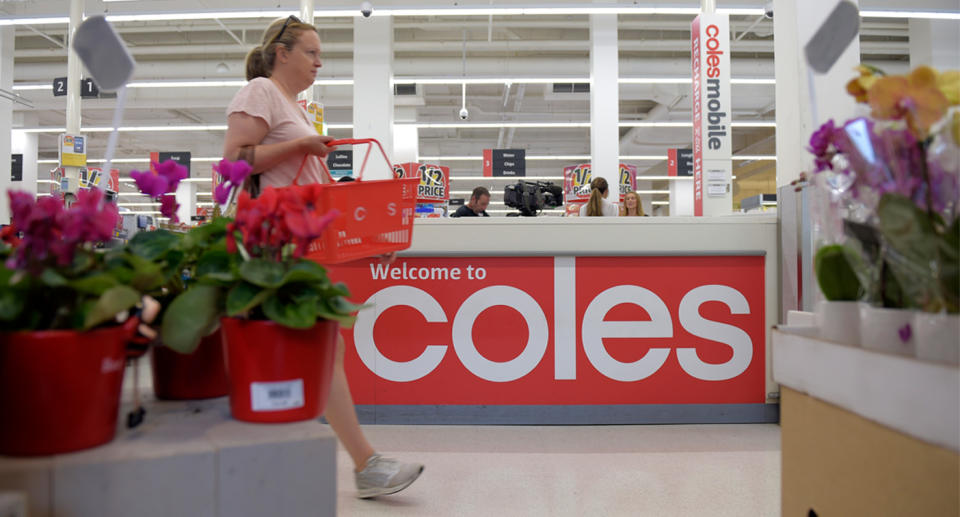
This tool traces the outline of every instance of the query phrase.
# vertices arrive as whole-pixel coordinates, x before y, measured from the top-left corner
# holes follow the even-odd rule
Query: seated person
[[[473,191],[470,199],[468,203],[458,208],[456,212],[450,217],[479,217],[477,216],[489,217],[486,211],[490,201],[490,193],[485,187],[476,187]]]

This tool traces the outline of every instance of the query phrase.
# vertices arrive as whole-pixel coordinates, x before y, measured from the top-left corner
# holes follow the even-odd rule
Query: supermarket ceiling
[[[395,96],[397,123],[457,123],[462,91],[456,79],[514,79],[490,84],[468,84],[465,95],[471,123],[495,123],[485,128],[420,128],[419,137],[420,156],[437,157],[461,175],[479,175],[480,160],[444,162],[443,157],[480,156],[483,148],[502,147],[526,148],[528,156],[586,156],[590,154],[589,127],[499,128],[501,122],[553,123],[590,122],[589,95],[578,88],[552,82],[526,82],[522,79],[569,79],[570,84],[589,79],[590,40],[588,14],[466,16],[423,14],[394,16],[394,73],[397,83],[416,84],[410,93]],[[134,80],[140,87],[130,89],[123,125],[129,127],[173,127],[179,130],[122,132],[118,158],[144,158],[152,151],[191,151],[194,157],[220,156],[223,130],[195,128],[225,125],[224,108],[242,83],[244,55],[258,42],[269,19],[234,18],[194,19],[179,14],[174,20],[143,19],[143,14],[219,12],[257,9],[299,10],[297,1],[197,0],[86,1],[86,14],[140,14],[114,24],[138,63]],[[650,80],[620,84],[620,121],[691,121],[691,85],[669,80],[690,77],[690,14],[619,14],[620,77]],[[15,26],[14,90],[30,105],[15,104],[14,127],[57,128],[65,125],[65,97],[54,97],[50,85],[54,78],[66,76],[65,24],[58,20]],[[350,136],[352,115],[353,27],[360,2],[316,2],[319,8],[345,10],[337,16],[318,16],[316,22],[323,42],[324,62],[314,96],[325,105],[333,136]],[[762,15],[763,1],[721,2],[717,7],[749,10],[731,17],[733,79],[770,79],[774,76],[773,22]],[[907,18],[863,18],[861,34],[862,60],[892,71],[905,71],[910,56]],[[622,127],[621,155],[657,157],[666,153],[666,148],[690,146],[691,128]],[[774,121],[775,113],[774,83],[758,81],[762,84],[736,84],[733,89],[734,121]],[[774,127],[741,127],[733,132],[736,155],[774,155]],[[27,16],[63,18],[69,14],[68,0],[0,2],[0,18]],[[115,99],[82,100],[83,127],[109,126]],[[566,161],[528,161],[528,175],[556,176]],[[743,178],[770,176],[775,162],[738,162]],[[40,159],[56,159],[56,132],[40,133]],[[909,3],[911,9],[956,9],[955,0],[922,0]],[[88,153],[102,156],[107,134],[93,132]],[[653,158],[637,161],[641,173],[663,171],[663,160]],[[861,9],[895,9],[896,1],[861,1]],[[403,9],[406,2],[374,0],[375,10]],[[587,2],[527,2],[539,6],[583,6]],[[418,1],[416,6],[450,8],[455,2],[436,2]],[[669,7],[698,8],[699,2],[677,1]],[[624,1],[624,7],[662,4]],[[183,86],[158,85],[169,81],[187,81]],[[476,1],[477,7],[489,7],[492,3]],[[445,84],[436,84],[438,78],[452,79]]]

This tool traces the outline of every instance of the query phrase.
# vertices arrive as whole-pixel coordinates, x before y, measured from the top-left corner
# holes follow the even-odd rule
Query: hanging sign
[[[450,171],[448,167],[430,164],[406,163],[394,165],[394,173],[397,178],[419,177],[420,181],[417,197],[418,203],[426,203],[445,202],[450,199],[449,182],[449,175]]]
[[[526,176],[525,169],[525,149],[486,149],[484,152],[484,168],[483,175],[489,177],[519,177]]]
[[[159,164],[171,160],[182,166],[186,167],[188,173],[188,177],[190,177],[191,165],[191,152],[184,151],[182,152],[150,152],[151,169],[154,168],[152,164],[156,163]]]
[[[305,100],[298,100],[298,104],[306,111],[308,119],[313,125],[318,134],[326,135],[326,128],[324,118],[324,105],[311,100],[309,103]]]
[[[87,160],[85,143],[86,141],[84,136],[78,135],[60,134],[59,158],[61,166],[76,167],[81,167],[86,165]]]
[[[591,192],[592,172],[592,164],[581,164],[564,168],[564,198],[568,215],[579,212],[580,205],[589,201]],[[627,192],[635,191],[637,184],[637,167],[632,165],[622,163],[619,165],[618,198],[621,203]]]
[[[338,178],[346,176],[352,176],[353,170],[353,150],[332,150],[327,157],[327,165],[330,173],[334,178]]]

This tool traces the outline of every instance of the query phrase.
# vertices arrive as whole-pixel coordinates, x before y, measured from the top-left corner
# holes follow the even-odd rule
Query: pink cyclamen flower
[[[161,206],[160,211],[163,216],[171,219],[175,223],[179,222],[176,212],[179,207],[179,204],[177,204],[175,196],[171,195],[164,195],[161,199]]]
[[[135,181],[140,191],[144,194],[152,198],[156,198],[168,192],[167,190],[168,184],[166,179],[149,171],[140,171],[134,170],[129,174]]]
[[[189,172],[185,166],[179,164],[173,160],[167,160],[158,164],[153,162],[153,167],[159,176],[165,179],[167,183],[165,193],[171,193],[175,192],[181,180],[185,179],[189,176]]]

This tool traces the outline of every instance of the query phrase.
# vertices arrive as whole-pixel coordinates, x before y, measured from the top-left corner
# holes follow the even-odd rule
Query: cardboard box
[[[782,461],[782,513],[783,517],[832,516],[944,516],[955,517],[960,515],[960,455],[956,452],[918,440],[835,406],[782,385],[781,391]]]

